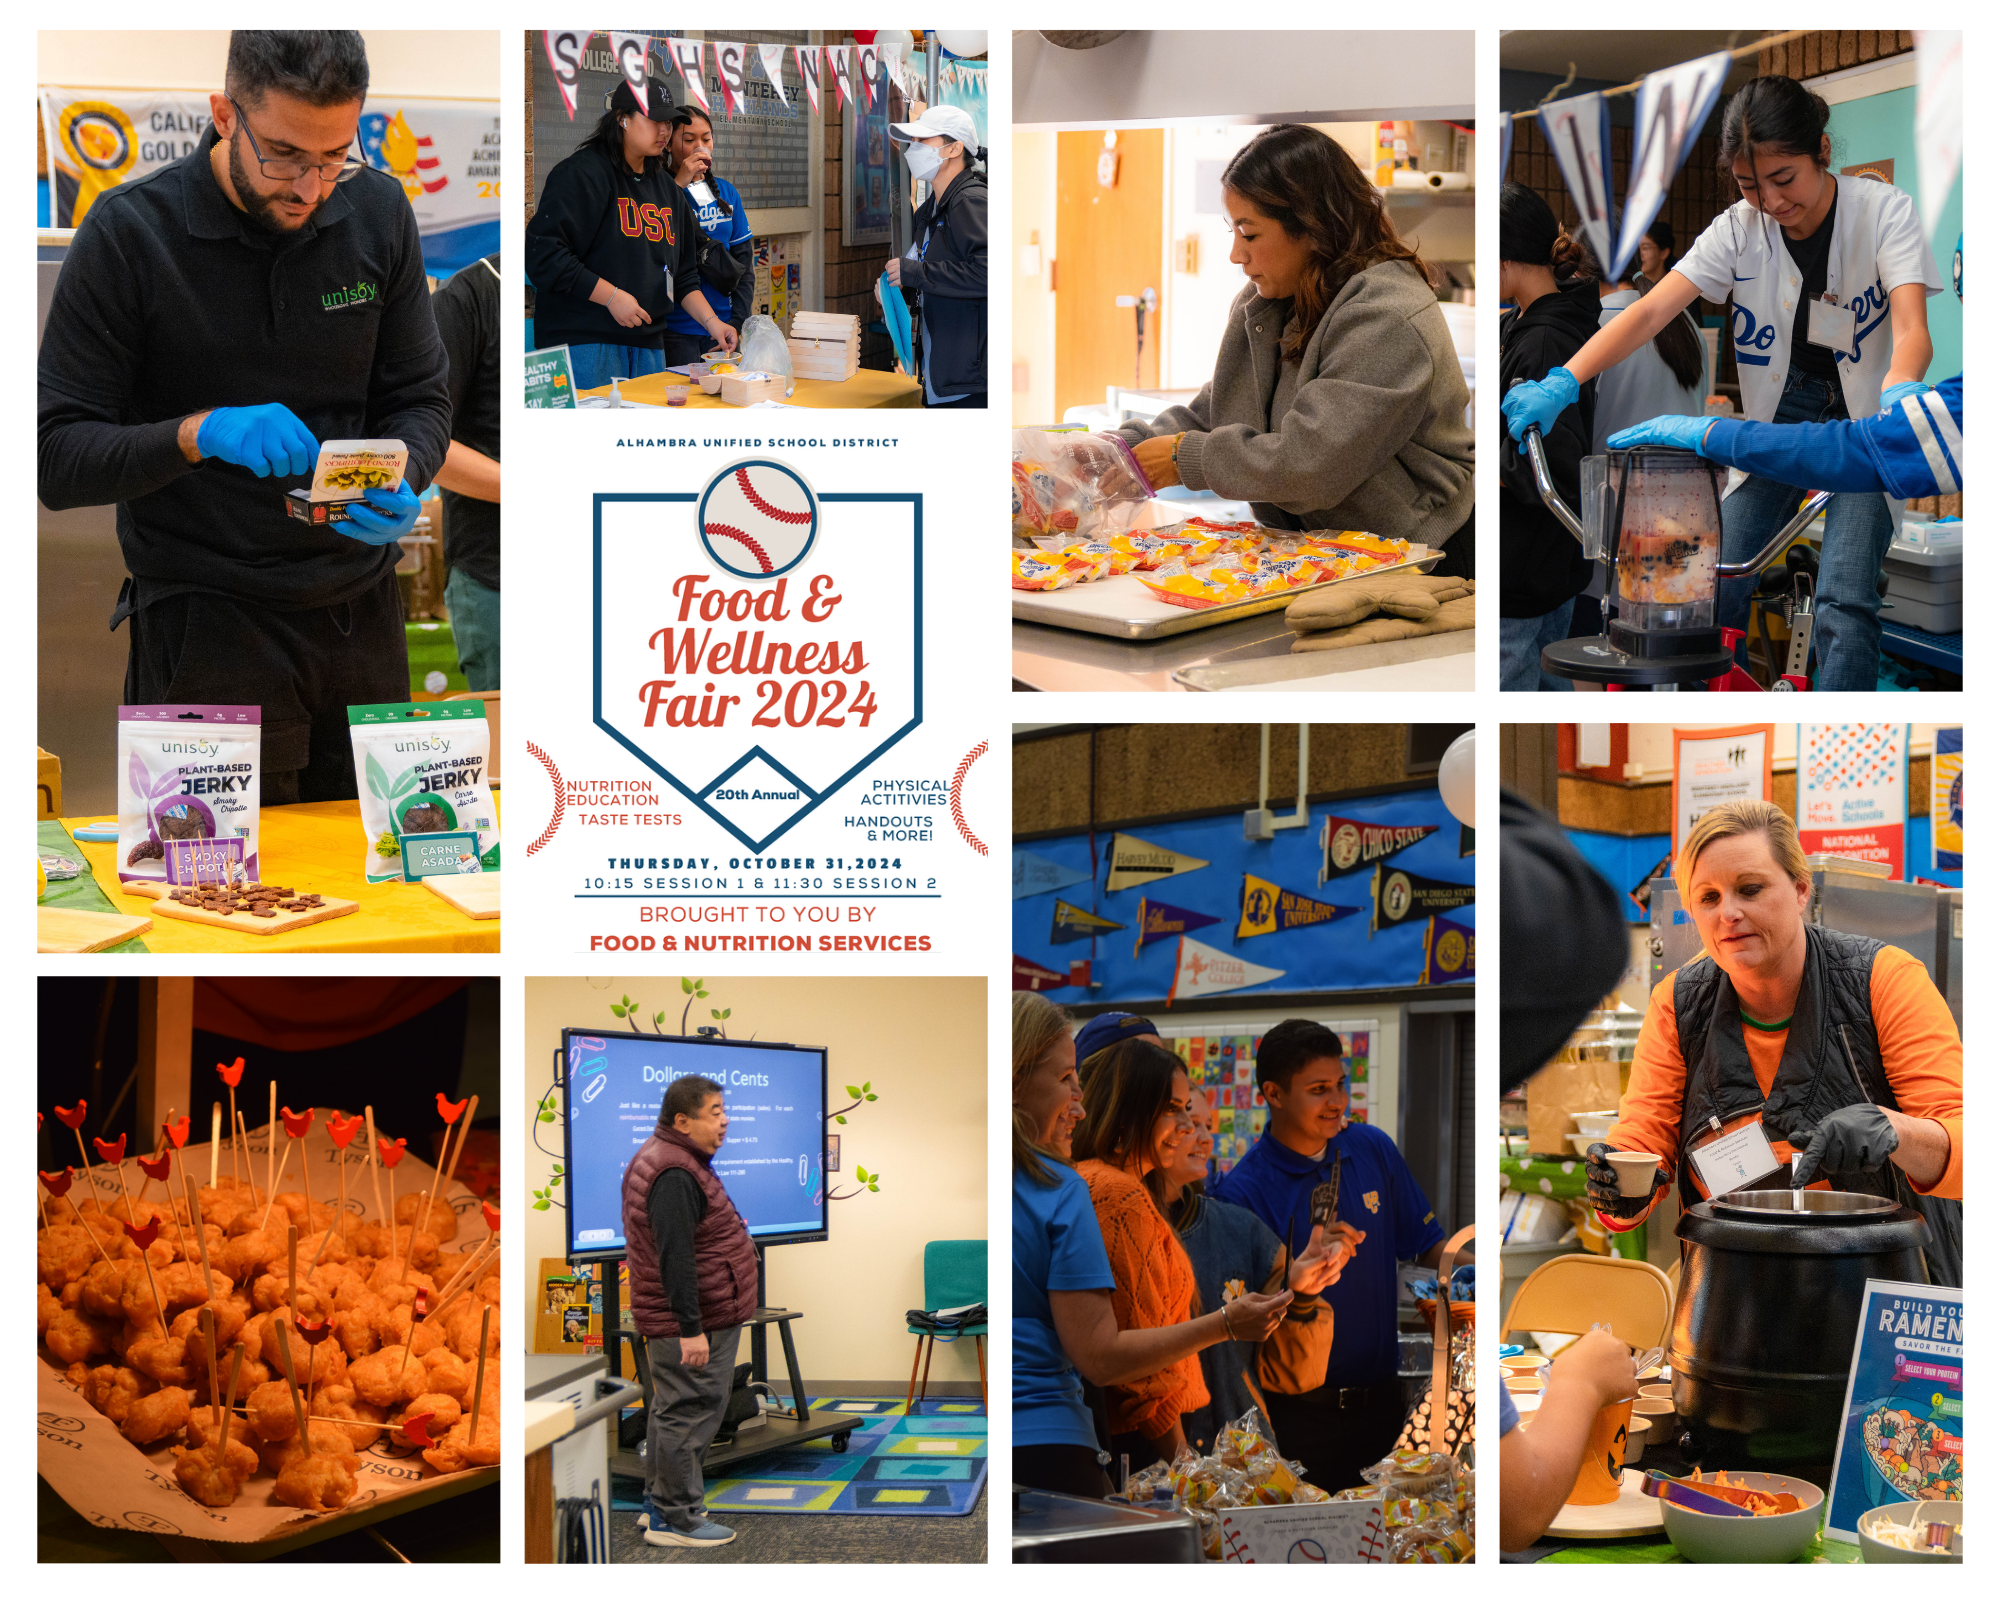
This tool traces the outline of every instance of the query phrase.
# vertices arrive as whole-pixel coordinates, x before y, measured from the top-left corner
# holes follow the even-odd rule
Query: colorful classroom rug
[[[745,1511],[897,1516],[965,1516],[977,1505],[988,1470],[987,1415],[977,1397],[934,1397],[916,1402],[914,1411],[890,1397],[825,1396],[808,1398],[813,1413],[859,1416],[845,1453],[835,1452],[830,1439],[816,1440],[739,1464],[742,1474],[709,1483],[706,1505],[720,1520]],[[638,1511],[640,1485],[620,1479],[616,1508]]]

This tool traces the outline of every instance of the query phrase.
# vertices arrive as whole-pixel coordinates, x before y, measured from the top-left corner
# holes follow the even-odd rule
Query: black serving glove
[[[1823,1176],[1837,1183],[1842,1177],[1879,1172],[1899,1143],[1898,1132],[1882,1108],[1869,1102],[1843,1107],[1815,1125],[1800,1125],[1786,1135],[1787,1141],[1800,1153],[1791,1177],[1791,1186],[1798,1189]]]

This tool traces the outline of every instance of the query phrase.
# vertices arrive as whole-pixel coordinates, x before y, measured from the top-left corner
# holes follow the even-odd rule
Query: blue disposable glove
[[[1530,426],[1539,428],[1545,436],[1560,414],[1576,402],[1581,391],[1578,383],[1566,368],[1557,365],[1543,379],[1518,383],[1502,398],[1501,408],[1511,436],[1525,454],[1524,436]]]
[[[311,471],[319,443],[295,414],[283,404],[271,403],[255,406],[218,408],[208,413],[198,428],[196,444],[200,454],[247,468],[259,476],[301,476]]]
[[[1622,450],[1649,446],[1660,446],[1687,449],[1703,455],[1702,445],[1715,419],[1708,416],[1662,415],[1619,431],[1607,438],[1609,448]]]
[[[420,498],[404,485],[393,489],[371,487],[365,491],[362,501],[347,504],[348,521],[334,525],[335,529],[366,544],[380,546],[395,542],[411,532],[418,518],[420,507]]]
[[[1909,381],[1895,385],[1886,391],[1883,395],[1880,409],[1884,412],[1894,409],[1908,396],[1921,394],[1930,391],[1933,386],[1920,381]]]

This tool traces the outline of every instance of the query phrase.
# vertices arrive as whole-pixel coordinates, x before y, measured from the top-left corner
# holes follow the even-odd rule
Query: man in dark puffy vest
[[[710,1164],[729,1126],[719,1083],[691,1074],[674,1079],[664,1096],[656,1130],[628,1164],[622,1191],[633,1323],[646,1339],[653,1392],[648,1428],[646,1509],[638,1520],[648,1544],[710,1549],[731,1542],[736,1533],[706,1518],[702,1459],[721,1422],[727,1405],[741,1328],[758,1304],[757,1257],[747,1228]]]

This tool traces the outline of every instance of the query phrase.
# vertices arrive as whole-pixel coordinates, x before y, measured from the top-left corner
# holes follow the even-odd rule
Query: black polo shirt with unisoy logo
[[[57,281],[39,354],[39,497],[53,509],[115,502],[120,546],[130,576],[111,625],[134,616],[134,667],[138,666],[140,621],[148,609],[187,594],[227,597],[240,630],[263,614],[325,611],[327,650],[370,653],[357,679],[356,663],[303,663],[294,680],[282,678],[283,655],[314,635],[314,621],[301,615],[245,656],[236,702],[265,704],[265,767],[304,766],[307,730],[285,724],[344,717],[345,705],[321,705],[315,682],[408,690],[400,624],[358,635],[347,604],[376,619],[394,614],[370,593],[392,583],[398,547],[373,545],[287,517],[283,496],[311,478],[264,478],[218,459],[188,464],[176,440],[183,418],[213,408],[284,403],[318,439],[400,438],[408,448],[407,486],[421,492],[441,465],[449,443],[448,361],[432,314],[415,216],[397,179],[368,168],[337,188],[310,222],[290,235],[266,231],[228,200],[210,168],[213,128],[187,159],[101,195],[75,236]],[[190,680],[229,681],[232,639],[203,636],[164,656],[151,640],[144,659]],[[128,680],[127,691],[165,692],[152,670]]]

